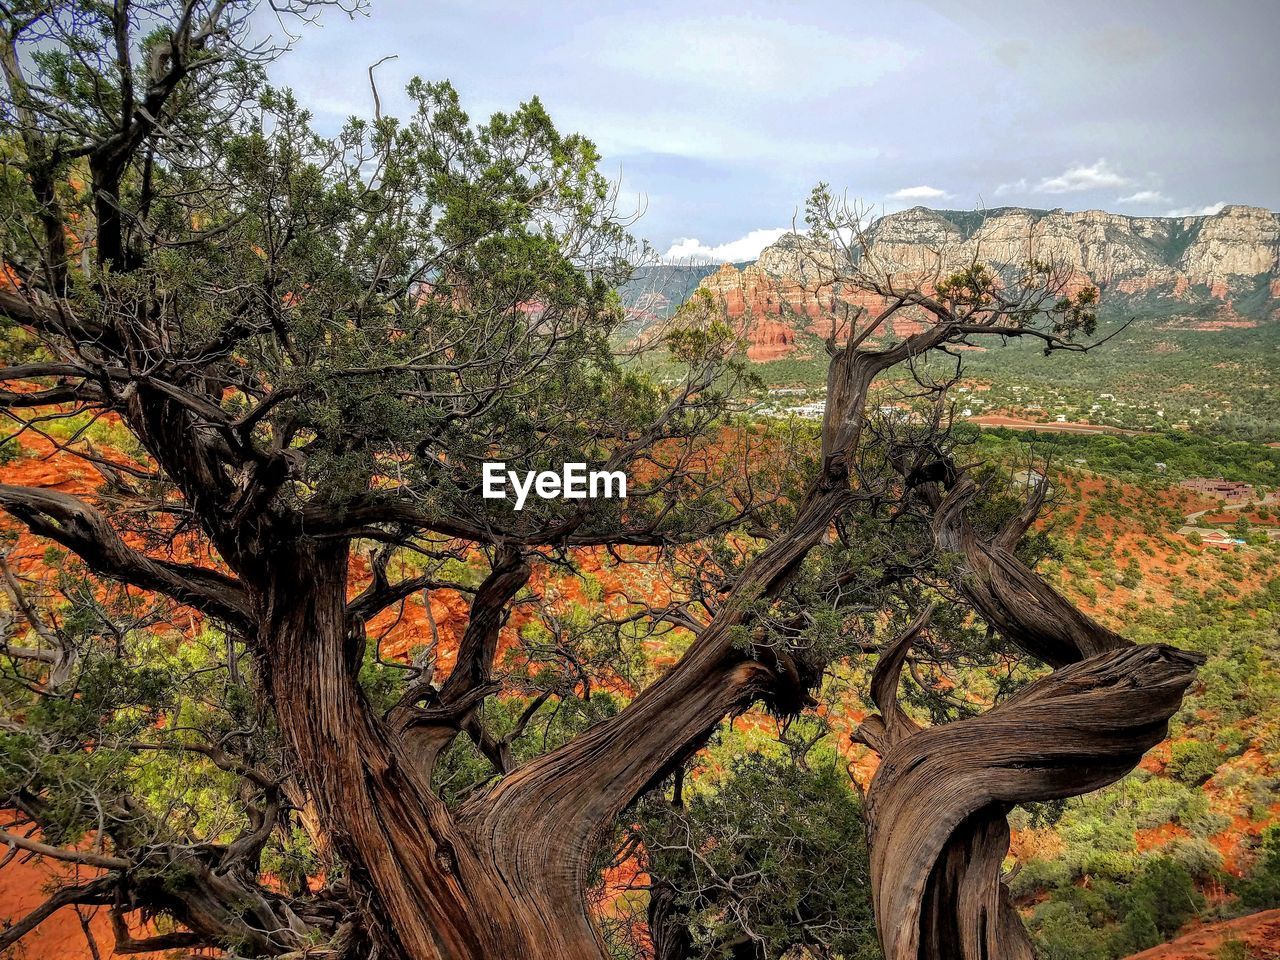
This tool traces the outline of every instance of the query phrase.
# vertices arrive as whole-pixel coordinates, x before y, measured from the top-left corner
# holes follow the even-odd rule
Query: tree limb
[[[53,490],[0,484],[0,506],[22,522],[34,533],[52,539],[78,555],[95,573],[145,589],[154,590],[243,629],[251,624],[251,612],[242,586],[233,578],[208,568],[154,559],[126,545],[103,514],[77,498]]]

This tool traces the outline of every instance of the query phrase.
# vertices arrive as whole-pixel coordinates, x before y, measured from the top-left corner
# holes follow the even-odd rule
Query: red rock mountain
[[[919,207],[882,217],[869,228],[870,252],[881,268],[897,273],[949,273],[975,259],[1014,270],[1032,258],[1052,263],[1069,274],[1069,288],[1098,287],[1105,307],[1175,318],[1202,328],[1250,326],[1280,319],[1280,215],[1257,207],[1229,206],[1214,215],[1182,218],[1132,217],[1098,211],[1073,212],[1003,208],[981,212],[937,211]],[[726,263],[700,282],[720,301],[747,341],[749,358],[768,362],[794,353],[804,347],[804,332],[824,338],[841,326],[847,306],[876,311],[884,307],[877,298],[821,285],[821,275],[835,256],[800,236],[788,235],[763,251],[755,263],[741,267]],[[915,325],[910,319],[895,319],[895,335],[910,333]]]

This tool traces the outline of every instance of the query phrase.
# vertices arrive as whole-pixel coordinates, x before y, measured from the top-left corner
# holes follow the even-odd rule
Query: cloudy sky
[[[368,13],[352,20],[333,11],[302,32],[294,51],[273,68],[276,82],[293,87],[326,129],[350,115],[372,112],[366,68],[386,55],[398,57],[377,70],[385,110],[396,109],[396,93],[412,75],[452,80],[473,117],[508,108],[536,93],[562,129],[583,132],[598,143],[607,173],[622,180],[624,201],[645,210],[634,230],[672,257],[748,259],[790,225],[813,183],[824,181],[886,212],[918,204],[961,209],[1014,205],[1166,215],[1215,210],[1225,202],[1280,208],[1280,4],[1275,0],[875,0],[611,0],[519,2],[512,0],[372,0]]]

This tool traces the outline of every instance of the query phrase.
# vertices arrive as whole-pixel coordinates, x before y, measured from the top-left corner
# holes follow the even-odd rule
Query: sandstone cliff
[[[1276,275],[1280,241],[1280,215],[1257,207],[1229,206],[1211,216],[1176,218],[1132,217],[1098,211],[1071,212],[1004,208],[982,212],[935,211],[920,207],[885,216],[871,226],[872,253],[886,263],[909,269],[925,269],[938,264],[938,250],[947,252],[943,268],[967,263],[974,256],[998,264],[1019,264],[1032,257],[1073,268],[1104,291],[1135,292],[1182,285],[1182,296],[1201,286],[1220,299],[1235,291],[1251,291],[1260,281],[1265,285]]]
[[[869,228],[870,254],[882,270],[915,274],[949,273],[975,259],[1016,270],[1032,258],[1052,263],[1070,277],[1068,287],[1098,286],[1105,308],[1170,318],[1189,317],[1203,327],[1252,325],[1280,319],[1280,215],[1257,207],[1229,206],[1214,215],[1176,218],[1132,217],[1098,211],[1073,212],[1006,208],[978,212],[940,211],[919,207],[882,217]],[[876,297],[821,284],[836,255],[801,236],[789,235],[763,251],[756,262],[741,268],[727,263],[702,279],[701,286],[712,291],[748,342],[748,356],[764,362],[788,355],[803,343],[802,332],[824,337],[840,328],[847,306],[876,311],[882,308]],[[917,325],[903,317],[888,332],[904,336]]]

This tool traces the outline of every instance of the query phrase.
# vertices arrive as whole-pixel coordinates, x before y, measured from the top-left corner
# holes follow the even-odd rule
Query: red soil
[[[1132,956],[1127,960],[1218,960],[1218,951],[1224,942],[1241,941],[1252,951],[1251,955],[1259,960],[1280,960],[1280,910],[1272,910],[1232,920],[1204,926],[1170,943],[1152,948]]]

